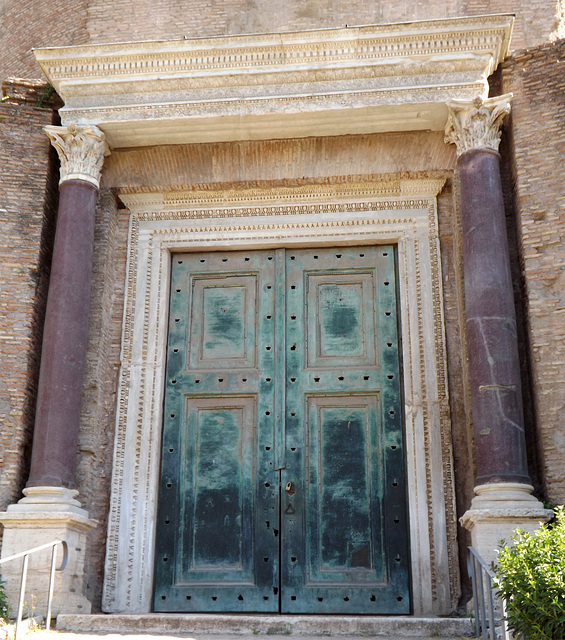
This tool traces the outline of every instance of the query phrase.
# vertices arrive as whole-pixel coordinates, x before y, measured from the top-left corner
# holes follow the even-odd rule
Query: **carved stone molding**
[[[488,77],[507,54],[513,22],[512,15],[490,15],[383,25],[211,38],[34,49],[34,53],[46,77],[66,103],[60,111],[63,123],[95,124],[105,131],[112,149],[165,144],[357,134],[392,131],[443,130],[447,116],[446,102],[452,99],[471,100],[477,95],[488,96]]]
[[[68,180],[83,180],[98,188],[99,184],[104,157],[110,155],[110,150],[106,141],[105,134],[95,126],[78,126],[74,124],[65,127],[53,126],[47,126],[43,128],[58,153],[61,164],[60,184]]]
[[[458,157],[468,151],[481,148],[498,151],[501,135],[501,126],[503,118],[510,113],[512,94],[506,94],[501,96],[485,99],[478,97],[471,101],[453,100],[448,103],[449,114],[445,130],[445,142],[456,144]]]

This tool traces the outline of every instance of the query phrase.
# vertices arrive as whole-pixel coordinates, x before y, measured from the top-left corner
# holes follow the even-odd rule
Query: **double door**
[[[173,254],[161,472],[157,530],[154,611],[400,614],[410,612],[408,530],[405,489],[394,247],[388,246],[351,247]]]

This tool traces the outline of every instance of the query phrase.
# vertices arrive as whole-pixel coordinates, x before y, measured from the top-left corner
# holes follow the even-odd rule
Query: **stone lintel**
[[[428,21],[275,34],[243,35],[212,38],[35,49],[34,53],[44,73],[66,104],[61,113],[63,124],[95,125],[105,132],[112,148],[214,141],[247,140],[414,130],[443,130],[447,117],[446,103],[453,99],[466,100],[488,96],[488,77],[506,56],[513,24],[512,15],[492,15]]]

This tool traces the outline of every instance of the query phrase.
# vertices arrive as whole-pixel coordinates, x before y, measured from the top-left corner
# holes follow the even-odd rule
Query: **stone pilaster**
[[[533,490],[528,473],[523,418],[521,382],[514,304],[498,152],[502,120],[510,111],[511,94],[483,100],[478,98],[471,102],[456,101],[450,102],[445,140],[457,146],[461,201],[466,325],[474,432],[475,458],[475,495],[470,508],[461,519],[463,525],[472,532],[473,545],[488,562],[496,560],[496,550],[501,539],[508,540],[515,529],[534,530],[551,515],[531,494]]]
[[[54,612],[89,613],[90,604],[83,594],[84,559],[88,532],[95,524],[77,500],[78,492],[74,489],[83,379],[87,342],[95,211],[102,164],[109,151],[104,135],[97,127],[71,125],[67,127],[47,126],[45,130],[59,154],[61,169],[59,207],[43,338],[30,475],[22,499],[0,515],[0,521],[4,527],[2,553],[4,557],[56,540],[66,539],[69,549],[69,563],[67,569],[56,577]],[[27,592],[37,600],[36,612],[40,614],[45,604],[49,556],[47,552],[31,557]],[[3,574],[10,600],[15,603],[20,574],[20,561],[13,561],[3,567]]]

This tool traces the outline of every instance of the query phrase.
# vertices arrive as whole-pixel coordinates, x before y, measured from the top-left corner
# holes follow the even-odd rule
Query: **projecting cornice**
[[[61,113],[63,124],[96,125],[105,133],[111,148],[162,144],[280,138],[414,130],[442,130],[447,120],[447,102],[488,96],[488,78],[507,53],[514,18],[508,14],[398,24],[274,34],[37,49],[34,53],[44,73],[66,104]]]

